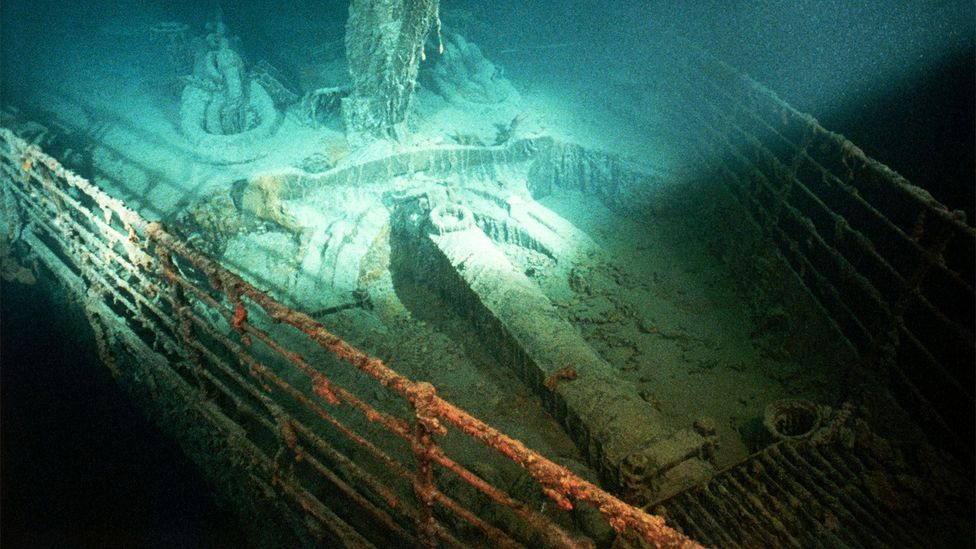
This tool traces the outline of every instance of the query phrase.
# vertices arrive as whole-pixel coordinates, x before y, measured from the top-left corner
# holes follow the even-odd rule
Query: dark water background
[[[443,0],[442,9],[464,7],[497,20],[496,44],[483,43],[486,55],[508,44],[517,48],[581,38],[593,48],[623,56],[653,55],[652,40],[672,36],[702,44],[760,80],[800,109],[814,114],[827,128],[845,134],[858,146],[931,192],[951,208],[966,210],[973,223],[976,164],[976,65],[973,42],[976,10],[971,0],[935,2],[872,0],[654,2],[633,0],[615,2],[502,0],[490,3]],[[0,484],[0,534],[3,547],[192,547],[241,546],[234,518],[216,506],[204,481],[177,447],[130,405],[99,361],[81,314],[38,288],[4,283],[0,308],[0,447],[3,451]],[[0,93],[8,96],[25,71],[33,70],[38,56],[56,56],[59,49],[69,47],[73,30],[97,27],[98,16],[155,4],[151,2],[80,2],[5,0],[0,3]],[[247,41],[248,27],[286,11],[342,17],[342,2],[277,2],[254,0],[223,6],[232,33],[243,35],[245,47],[261,47],[261,41]],[[156,12],[201,28],[216,2],[159,2]]]
[[[159,547],[244,547],[233,515],[217,506],[199,473],[178,446],[137,410],[98,359],[93,336],[77,306],[51,296],[58,288],[5,283],[0,286],[0,409],[2,413],[0,487],[0,544],[5,548],[42,547]]]

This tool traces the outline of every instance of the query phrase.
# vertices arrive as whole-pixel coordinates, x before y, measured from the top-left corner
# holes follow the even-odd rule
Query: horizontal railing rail
[[[770,90],[704,51],[692,55],[676,84],[692,100],[683,102],[683,116],[701,130],[696,150],[710,170],[709,178],[719,182],[780,252],[794,273],[857,352],[866,366],[883,371],[900,402],[914,414],[934,442],[970,460],[973,456],[971,441],[976,431],[973,415],[957,413],[974,406],[976,290],[974,286],[976,230],[967,223],[965,212],[952,211],[923,190],[868,155],[847,139],[822,127],[812,116],[796,110]]]
[[[627,504],[438,396],[432,384],[407,379],[378,359],[360,351],[310,317],[284,305],[168,232],[161,224],[149,222],[8,129],[0,128],[0,162],[5,216],[28,246],[41,247],[87,285],[90,298],[102,300],[147,345],[166,358],[175,372],[205,400],[214,404],[241,429],[238,443],[259,467],[266,481],[345,546],[396,544],[467,546],[472,532],[490,546],[586,547],[593,542],[569,533],[551,518],[473,472],[437,441],[458,432],[465,442],[487,448],[529,474],[548,498],[565,511],[581,503],[594,505],[618,534],[659,547],[698,547],[696,543],[666,525],[664,520]],[[458,480],[498,511],[486,518],[444,487],[444,478]],[[385,388],[389,398],[371,399],[361,396],[363,384]],[[102,356],[115,372],[138,365],[113,363],[109,351]],[[512,523],[527,526],[529,534],[513,532]]]

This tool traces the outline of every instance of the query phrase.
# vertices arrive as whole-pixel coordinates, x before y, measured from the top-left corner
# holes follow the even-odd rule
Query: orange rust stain
[[[331,387],[329,382],[324,377],[317,377],[313,382],[313,389],[316,394],[330,404],[336,406],[340,404],[340,400],[335,394]]]
[[[570,366],[566,366],[554,372],[545,379],[544,386],[551,391],[554,391],[559,383],[564,380],[572,381],[577,379],[578,375],[574,367]]]
[[[237,301],[235,304],[234,316],[233,321],[233,326],[235,330],[240,330],[242,325],[247,321],[248,313],[246,309],[241,301]]]

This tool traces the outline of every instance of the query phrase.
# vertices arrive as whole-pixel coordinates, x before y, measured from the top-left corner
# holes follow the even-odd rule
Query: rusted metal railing
[[[772,243],[808,293],[824,311],[841,336],[871,369],[885,372],[893,394],[916,417],[932,441],[971,461],[976,425],[972,415],[957,412],[974,408],[974,358],[976,354],[974,268],[976,230],[967,223],[965,211],[953,211],[839,134],[827,130],[813,117],[797,110],[768,89],[705,51],[696,51],[674,81],[692,101],[681,101],[681,118],[700,130],[694,150],[727,192],[733,206],[762,229],[762,242]],[[749,272],[757,263],[746,250],[737,250],[737,256],[751,259],[730,266],[760,300],[770,295],[781,301],[783,282],[777,277],[775,290],[757,285],[761,278]],[[750,238],[745,234],[725,232],[723,246],[734,247]],[[820,340],[823,332],[805,324],[803,331]]]
[[[239,442],[271,485],[320,524],[330,535],[347,546],[381,545],[385,541],[429,547],[469,545],[455,525],[462,522],[493,546],[518,546],[529,542],[512,533],[505,522],[485,518],[439,487],[437,469],[464,482],[484,498],[528,526],[537,542],[553,547],[586,547],[592,542],[568,533],[545,514],[516,499],[451,458],[439,441],[450,429],[463,434],[468,444],[485,445],[526,471],[557,506],[567,511],[582,502],[595,506],[617,532],[657,547],[699,547],[696,543],[667,526],[663,519],[632,507],[438,396],[433,386],[405,378],[379,360],[360,351],[305,314],[284,305],[166,231],[162,224],[149,222],[37,148],[0,127],[0,171],[7,218],[20,220],[14,238],[21,238],[69,276],[81,279],[94,297],[111,306],[126,327],[167,360],[171,368],[204,400],[215,404],[247,434]],[[370,402],[356,393],[356,385],[337,381],[356,377],[387,388],[392,402]],[[353,503],[360,516],[339,515],[343,510],[326,502],[337,499]],[[305,358],[317,349],[325,349],[337,359],[325,363]],[[115,364],[119,371],[131,365]]]

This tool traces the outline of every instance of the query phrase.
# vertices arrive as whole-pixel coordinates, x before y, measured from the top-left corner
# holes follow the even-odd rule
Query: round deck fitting
[[[764,416],[764,425],[770,434],[777,440],[796,440],[808,437],[820,426],[821,419],[818,407],[812,402],[802,399],[784,399],[775,401],[766,408]]]
[[[433,208],[430,213],[431,232],[440,235],[463,230],[471,227],[474,223],[474,216],[470,209],[463,205],[454,203],[456,204],[441,204]]]
[[[230,164],[247,162],[268,155],[268,148],[261,145],[276,132],[282,120],[282,116],[276,109],[273,100],[266,90],[255,80],[249,82],[249,94],[250,108],[254,117],[254,125],[238,133],[228,134],[209,133],[205,128],[208,106],[211,100],[211,92],[200,87],[189,85],[184,88],[181,103],[181,130],[186,139],[211,161],[220,164]]]

